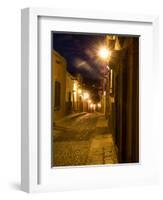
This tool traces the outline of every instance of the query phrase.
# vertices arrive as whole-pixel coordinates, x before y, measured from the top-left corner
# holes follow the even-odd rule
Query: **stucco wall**
[[[60,84],[60,108],[56,110],[55,111],[53,117],[54,117],[54,121],[59,119],[63,117],[65,114],[65,108],[66,92],[66,70],[67,66],[66,61],[58,52],[54,51],[52,53],[52,81],[53,87],[52,85],[52,90],[53,96],[52,94],[53,112],[54,110],[54,106],[55,88],[55,81],[58,81]]]

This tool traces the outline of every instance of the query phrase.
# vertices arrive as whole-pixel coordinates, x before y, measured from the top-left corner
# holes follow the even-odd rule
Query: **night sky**
[[[98,84],[100,79],[101,78],[103,73],[104,67],[107,64],[99,58],[98,53],[99,48],[104,45],[106,35],[79,34],[61,33],[53,33],[53,49],[55,50],[66,59],[67,63],[67,69],[70,73],[74,75],[78,73],[79,73],[83,76],[84,82],[89,83],[87,82]]]

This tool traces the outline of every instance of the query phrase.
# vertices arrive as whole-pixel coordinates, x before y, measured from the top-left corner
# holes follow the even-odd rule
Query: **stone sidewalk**
[[[87,162],[87,164],[95,165],[98,164],[113,164],[118,162],[116,153],[115,146],[112,135],[108,132],[108,123],[104,116],[101,116],[98,120],[96,124],[96,131],[103,129],[104,131],[104,133],[96,136],[93,138],[90,144],[89,152]]]
[[[88,157],[87,162],[88,165],[105,164],[114,164],[118,162],[117,158],[114,144],[113,139],[111,134],[106,134],[104,135],[99,135],[93,138],[91,143],[90,145]]]

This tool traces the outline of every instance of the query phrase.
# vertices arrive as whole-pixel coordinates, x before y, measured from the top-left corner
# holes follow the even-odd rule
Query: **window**
[[[56,63],[58,64],[62,63],[58,60],[56,60]]]
[[[61,93],[60,89],[61,91],[60,82],[56,81],[55,82],[55,92],[54,96],[55,94],[54,99],[54,110],[59,110],[60,108],[60,97]]]

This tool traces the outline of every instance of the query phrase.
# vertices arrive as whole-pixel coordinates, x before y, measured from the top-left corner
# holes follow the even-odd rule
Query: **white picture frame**
[[[59,10],[43,8],[26,8],[22,10],[21,23],[22,36],[21,41],[22,47],[21,51],[22,55],[21,64],[22,68],[21,75],[21,99],[22,97],[21,117],[22,121],[21,126],[21,183],[22,190],[27,192],[48,191],[68,190],[73,189],[105,188],[110,187],[128,185],[136,185],[153,184],[158,183],[159,178],[158,161],[158,148],[159,138],[158,133],[154,133],[154,125],[152,120],[149,116],[149,108],[151,108],[151,116],[154,117],[154,101],[152,97],[157,91],[152,89],[156,83],[153,81],[157,79],[158,55],[158,16],[142,16],[123,14],[116,14],[112,13],[72,10]],[[106,165],[106,166],[73,167],[57,169],[52,169],[49,160],[51,155],[50,150],[50,133],[47,137],[44,133],[50,130],[50,86],[50,56],[51,52],[49,51],[50,45],[49,38],[47,42],[45,37],[50,38],[49,31],[57,30],[60,31],[70,31],[74,32],[77,26],[76,32],[110,32],[109,25],[112,29],[112,33],[142,35],[140,50],[140,110],[140,160],[139,164]],[[44,67],[45,63],[48,67],[46,72]],[[76,25],[80,23],[80,28]],[[101,29],[96,29],[99,25]],[[40,58],[41,54],[45,55]]]

